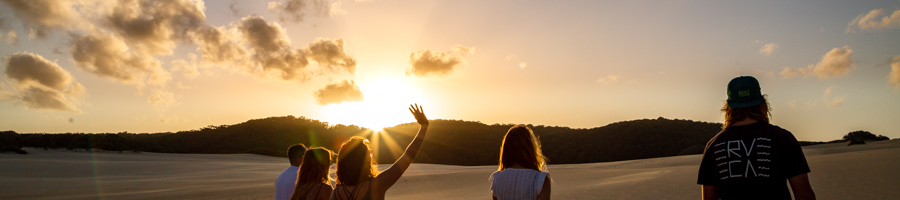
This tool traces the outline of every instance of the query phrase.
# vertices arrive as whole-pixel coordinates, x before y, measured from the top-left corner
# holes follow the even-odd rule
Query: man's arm
[[[793,193],[796,200],[815,200],[816,198],[814,193],[810,185],[807,172],[793,177],[789,178],[789,182]]]
[[[718,200],[718,196],[716,191],[716,187],[715,186],[707,185],[702,185],[702,200]]]

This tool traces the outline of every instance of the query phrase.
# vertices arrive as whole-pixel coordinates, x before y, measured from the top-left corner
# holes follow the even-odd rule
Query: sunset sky
[[[415,121],[407,108],[412,102],[421,104],[428,118],[589,128],[603,126],[612,122],[659,117],[720,122],[727,81],[740,75],[757,76],[773,110],[773,123],[789,130],[800,140],[823,141],[838,139],[850,131],[863,130],[893,138],[900,138],[900,1],[697,1],[693,0],[581,1],[551,1],[305,0],[189,1],[0,0],[0,54],[4,76],[0,76],[0,129],[21,132],[174,132],[274,116],[303,116],[336,124],[355,124],[375,129]]]

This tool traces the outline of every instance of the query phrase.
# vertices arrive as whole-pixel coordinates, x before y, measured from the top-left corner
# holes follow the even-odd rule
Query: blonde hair
[[[291,199],[294,200],[300,200],[305,199],[310,191],[318,184],[324,184],[331,185],[331,181],[328,176],[333,154],[333,152],[327,149],[320,147],[315,148],[311,148],[304,153],[302,157],[302,162],[298,171],[298,175],[294,190]]]
[[[532,169],[545,172],[547,171],[546,167],[547,159],[542,153],[540,141],[534,134],[530,128],[524,125],[515,125],[509,129],[504,138],[501,148],[499,166],[498,171],[501,171],[516,164],[526,168]]]
[[[754,106],[742,108],[733,108],[729,106],[727,101],[721,110],[724,114],[724,120],[723,129],[733,125],[738,122],[743,120],[747,118],[753,119],[762,122],[769,123],[771,116],[771,109],[768,103],[765,94],[761,103]]]

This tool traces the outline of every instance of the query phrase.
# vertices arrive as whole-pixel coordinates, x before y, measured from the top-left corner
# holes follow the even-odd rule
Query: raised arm
[[[418,132],[401,157],[386,170],[378,175],[375,179],[376,184],[378,184],[378,188],[385,191],[393,185],[402,175],[408,168],[409,166],[416,157],[422,145],[429,123],[429,122],[421,107],[417,105],[411,105],[409,109],[420,126]]]

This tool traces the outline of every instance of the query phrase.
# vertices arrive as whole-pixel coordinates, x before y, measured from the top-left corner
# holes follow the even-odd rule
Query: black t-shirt
[[[710,140],[706,146],[698,175],[698,184],[715,186],[718,196],[722,199],[792,199],[786,182],[788,178],[811,172],[798,141],[789,131],[762,121],[748,125],[727,127]]]

